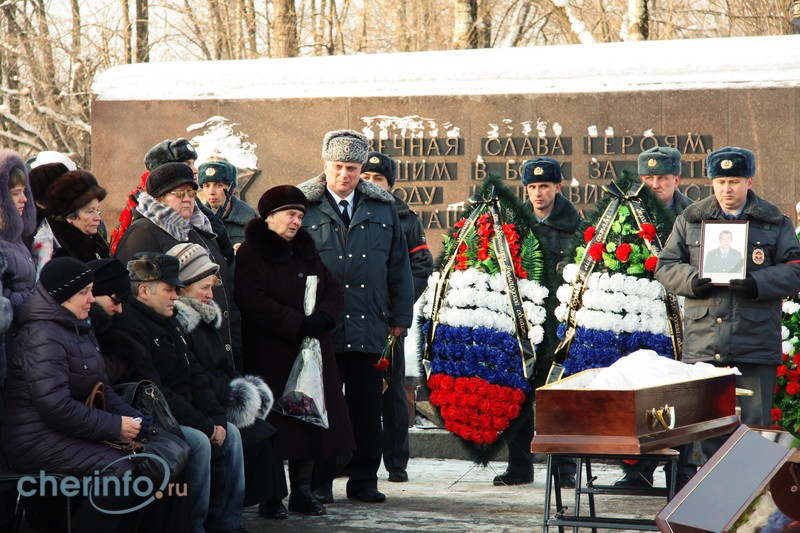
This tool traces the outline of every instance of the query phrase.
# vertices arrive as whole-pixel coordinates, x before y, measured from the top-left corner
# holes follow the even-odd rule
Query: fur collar
[[[201,321],[211,325],[216,329],[220,327],[222,323],[222,313],[218,304],[213,300],[209,300],[209,304],[204,304],[197,300],[186,296],[182,296],[175,302],[176,318],[188,335],[197,328]]]
[[[295,236],[291,241],[287,241],[271,230],[263,219],[257,218],[250,221],[245,228],[245,240],[251,245],[268,261],[276,263],[283,263],[289,260],[292,256],[296,256],[303,260],[313,259],[317,254],[316,246],[312,238],[305,228],[300,228]]]
[[[27,168],[21,157],[15,152],[8,150],[0,150],[0,238],[7,241],[15,241],[23,235],[32,235],[36,229],[36,209],[29,183]],[[25,195],[28,200],[21,216],[15,207],[8,188],[12,168],[18,168],[23,172],[26,178],[25,189]]]
[[[574,233],[577,229],[581,222],[580,216],[576,208],[561,194],[555,194],[554,206],[550,214],[541,224],[543,224],[568,233]],[[528,202],[532,213],[534,207]]]
[[[296,186],[304,193],[304,195],[308,198],[309,202],[319,202],[325,200],[326,182],[324,173],[318,176]],[[380,201],[386,203],[395,203],[395,197],[383,189],[369,182],[360,179],[355,189],[365,197],[363,198]]]
[[[747,218],[759,220],[771,224],[780,224],[784,217],[783,213],[774,205],[761,199],[750,189],[747,194],[747,203],[742,214],[747,216]],[[698,223],[704,220],[720,220],[724,219],[724,214],[715,197],[712,193],[711,195],[685,208],[682,215],[689,223]]]
[[[210,221],[198,208],[195,204],[191,218],[187,221],[174,210],[168,206],[158,201],[143,190],[138,197],[138,204],[135,209],[143,216],[165,231],[174,238],[182,242],[188,242],[189,234],[193,227],[216,237],[212,230]]]

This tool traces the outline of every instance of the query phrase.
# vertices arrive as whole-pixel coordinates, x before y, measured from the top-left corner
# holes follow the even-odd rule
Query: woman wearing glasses
[[[72,257],[84,263],[93,260],[109,258],[111,254],[109,246],[99,231],[102,222],[100,204],[106,196],[106,190],[98,184],[94,175],[83,170],[65,172],[48,187],[44,201],[45,208],[48,214],[47,219],[56,241],[53,257]]]
[[[162,165],[151,171],[146,184],[146,191],[139,194],[138,205],[134,211],[134,220],[119,242],[115,255],[125,265],[135,253],[147,251],[165,253],[174,246],[181,243],[194,243],[203,246],[209,253],[214,263],[220,265],[219,276],[222,282],[213,287],[214,301],[221,307],[223,320],[218,329],[225,346],[226,352],[233,354],[237,369],[241,369],[240,355],[232,351],[231,318],[235,320],[239,313],[232,317],[229,305],[233,296],[233,282],[232,273],[213,232],[209,220],[198,207],[195,199],[198,187],[192,169],[184,163],[175,162]]]

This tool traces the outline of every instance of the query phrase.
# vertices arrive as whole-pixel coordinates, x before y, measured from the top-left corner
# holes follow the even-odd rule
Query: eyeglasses
[[[197,191],[192,189],[188,189],[186,190],[177,190],[168,192],[167,194],[172,195],[179,199],[183,199],[187,196],[190,198],[195,198],[197,195]]]
[[[114,294],[110,295],[109,296],[109,297],[115,305],[120,305],[124,303],[128,298],[128,294],[123,294],[119,295]]]

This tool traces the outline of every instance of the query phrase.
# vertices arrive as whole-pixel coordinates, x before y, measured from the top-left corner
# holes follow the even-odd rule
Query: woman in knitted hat
[[[49,262],[42,270],[41,279],[18,313],[20,329],[15,338],[6,385],[6,401],[2,431],[2,448],[9,464],[15,471],[59,473],[63,475],[90,476],[97,472],[120,478],[133,468],[131,462],[122,460],[127,454],[100,441],[133,441],[142,429],[142,414],[126,403],[110,388],[88,316],[92,301],[92,271],[84,264],[72,258],[58,258]],[[73,530],[117,531],[122,522],[135,527],[138,517],[135,513],[118,515],[101,513],[98,508],[112,508],[94,499],[94,505],[87,497],[72,520]],[[97,382],[105,383],[106,410],[87,407],[85,403]]]
[[[213,232],[210,220],[198,207],[196,200],[198,186],[191,168],[184,163],[168,162],[153,169],[148,176],[146,190],[139,195],[134,220],[117,245],[115,256],[124,263],[130,261],[135,253],[144,251],[164,253],[179,243],[193,243],[201,245],[210,253],[214,263],[219,265],[218,276],[222,282],[213,286],[214,300],[222,309],[223,318],[218,328],[227,350],[232,352],[239,368],[241,355],[239,312],[232,304],[233,276],[219,243],[217,234]]]
[[[107,194],[105,189],[99,185],[94,175],[83,170],[65,172],[46,188],[44,203],[45,208],[48,214],[47,219],[57,242],[53,257],[73,257],[84,263],[94,260],[111,257],[110,248],[99,231],[102,223],[101,204]]]
[[[283,462],[276,452],[277,430],[265,420],[273,404],[273,393],[260,377],[250,375],[244,376],[236,370],[231,352],[226,350],[216,328],[222,317],[222,311],[214,301],[212,289],[217,282],[218,265],[212,261],[206,250],[200,245],[189,243],[174,246],[167,252],[180,260],[179,279],[185,284],[179,300],[175,302],[176,317],[184,328],[185,336],[196,359],[207,371],[210,385],[221,405],[226,408],[228,421],[240,430],[243,445],[245,474],[245,507],[258,504],[260,516],[278,519],[286,518],[287,512],[281,501],[288,493],[286,485]]]
[[[300,226],[309,203],[302,192],[294,186],[284,185],[268,189],[257,203],[260,217],[248,222],[245,231],[245,239],[237,253],[235,299],[243,318],[244,370],[262,377],[278,397],[283,393],[304,337],[314,337],[320,340],[322,359],[322,377],[325,405],[328,416],[328,429],[272,411],[268,419],[279,431],[279,452],[282,459],[288,459],[290,483],[289,511],[310,515],[326,514],[326,507],[314,498],[311,487],[314,460],[329,458],[352,451],[355,445],[332,344],[331,332],[342,313],[342,287],[324,266],[309,234]],[[307,276],[318,277],[315,311],[307,317],[303,311]]]

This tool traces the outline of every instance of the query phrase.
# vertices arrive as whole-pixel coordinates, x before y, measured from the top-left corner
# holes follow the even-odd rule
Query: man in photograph
[[[715,273],[735,273],[741,271],[743,264],[743,258],[741,252],[731,247],[731,243],[733,238],[732,232],[728,230],[724,230],[719,233],[719,247],[709,250],[705,257],[703,267],[704,272]]]

